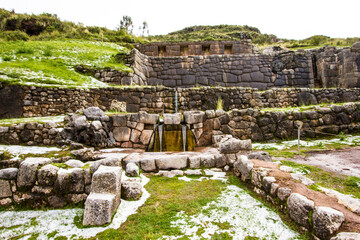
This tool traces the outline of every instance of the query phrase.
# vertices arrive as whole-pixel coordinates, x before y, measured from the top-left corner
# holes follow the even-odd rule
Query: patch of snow
[[[74,223],[74,218],[77,216],[83,216],[84,210],[79,208],[73,209],[38,211],[6,211],[0,212],[0,232],[0,238],[4,239],[24,235],[28,235],[22,239],[27,239],[32,234],[39,234],[38,239],[48,239],[47,235],[57,230],[57,234],[52,239],[63,235],[69,239],[74,235],[78,238],[82,237],[87,238],[92,237],[99,233],[111,228],[116,229],[131,215],[136,213],[137,209],[142,206],[150,195],[144,187],[148,183],[150,179],[142,175],[141,176],[141,181],[143,193],[139,201],[130,201],[122,200],[113,218],[112,223],[105,227],[100,227],[78,228]],[[31,219],[36,219],[36,224],[31,224]]]
[[[0,120],[0,123],[3,125],[7,125],[15,123],[19,123],[34,122],[42,122],[40,123],[52,122],[56,123],[63,122],[64,120],[64,115],[59,115],[57,116],[38,117],[25,118],[21,118],[5,119]]]
[[[242,240],[247,236],[257,237],[260,239],[278,239],[282,240],[293,239],[300,239],[297,233],[293,231],[283,223],[278,215],[266,207],[260,202],[252,197],[242,189],[236,186],[232,185],[226,188],[217,200],[206,205],[199,214],[190,216],[186,214],[182,211],[177,214],[177,220],[171,222],[172,226],[181,229],[183,236],[163,236],[162,239],[178,239],[186,236],[190,239],[210,239],[215,234],[229,234],[234,239]],[[227,222],[227,227],[221,228],[219,225]],[[202,230],[200,235],[197,234],[200,229]]]
[[[55,147],[45,147],[33,146],[29,146],[9,145],[0,145],[0,151],[7,151],[11,153],[11,154],[15,156],[12,160],[16,160],[19,159],[19,155],[24,154],[30,154],[28,153],[37,154],[44,154],[50,152],[59,151],[63,150],[62,149]]]

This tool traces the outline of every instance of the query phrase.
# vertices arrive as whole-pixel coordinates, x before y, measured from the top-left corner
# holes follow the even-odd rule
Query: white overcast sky
[[[244,0],[220,0],[216,1],[206,0],[181,0],[175,1],[165,0],[60,0],[0,0],[0,7],[9,10],[14,9],[19,13],[39,14],[44,12],[57,14],[60,19],[82,23],[88,26],[100,26],[115,29],[123,15],[128,15],[132,17],[136,30],[144,20],[149,24],[150,35],[164,34],[194,25],[217,25],[221,24],[236,25],[247,25],[259,28],[262,33],[274,34],[280,38],[295,39],[303,39],[318,34],[333,37],[360,37],[360,0]]]

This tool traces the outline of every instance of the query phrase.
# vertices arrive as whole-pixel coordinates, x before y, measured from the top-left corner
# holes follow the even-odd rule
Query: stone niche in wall
[[[246,39],[239,41],[214,41],[192,42],[183,42],[175,43],[163,42],[159,42],[144,44],[138,44],[136,47],[140,52],[148,56],[159,57],[191,56],[196,56],[200,55],[204,56],[209,55],[229,55],[252,54],[257,53],[257,51],[253,45],[250,39]]]

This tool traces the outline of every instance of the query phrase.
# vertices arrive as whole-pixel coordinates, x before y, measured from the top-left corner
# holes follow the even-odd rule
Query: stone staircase
[[[85,208],[83,221],[83,225],[100,226],[111,222],[112,217],[120,202],[121,192],[121,179],[122,171],[121,167],[105,166],[100,166],[98,170],[94,173],[92,178],[91,193],[87,198],[85,204]]]

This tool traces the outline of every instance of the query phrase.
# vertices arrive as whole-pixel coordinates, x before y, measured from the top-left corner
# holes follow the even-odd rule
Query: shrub
[[[34,50],[30,48],[24,46],[20,47],[18,50],[17,48],[16,54],[33,54],[34,52]]]
[[[0,152],[0,160],[8,160],[12,158],[13,157],[11,153],[7,151],[3,151],[5,152]]]
[[[7,41],[25,41],[29,40],[29,36],[25,33],[20,31],[5,31],[0,34],[0,38],[1,38]]]

